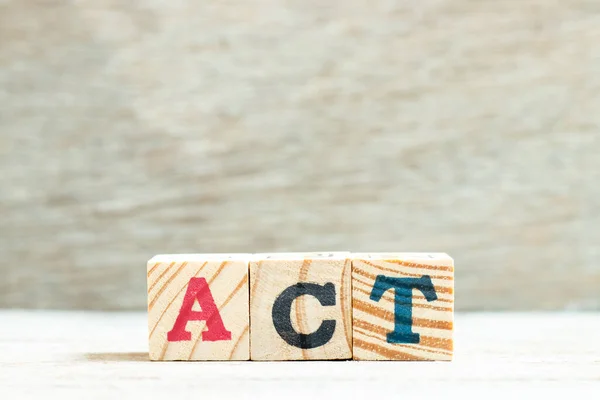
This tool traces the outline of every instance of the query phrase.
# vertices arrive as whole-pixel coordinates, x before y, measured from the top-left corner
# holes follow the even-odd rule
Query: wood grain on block
[[[454,268],[453,259],[442,253],[399,253],[393,254],[372,253],[352,255],[353,331],[353,358],[357,360],[451,360],[453,355]]]
[[[251,360],[309,360],[348,359],[352,357],[351,348],[351,264],[348,253],[282,253],[256,255],[250,264],[251,350]]]
[[[250,256],[245,254],[177,254],[156,256],[149,261],[147,266],[148,296],[149,350],[150,360],[249,360],[249,322],[248,265]]]

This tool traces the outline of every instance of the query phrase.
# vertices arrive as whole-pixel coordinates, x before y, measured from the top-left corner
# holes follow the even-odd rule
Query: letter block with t
[[[349,253],[286,253],[256,255],[250,265],[251,350],[251,360],[309,360],[348,359],[352,358],[351,347],[351,265]]]
[[[393,254],[371,253],[371,254],[352,254],[353,318],[353,358],[357,360],[451,360],[453,355],[454,266],[453,261],[448,255],[440,253],[397,253]]]
[[[153,258],[148,262],[147,276],[148,280],[149,353],[151,360],[249,360],[249,323],[248,268],[250,255],[240,254],[208,255],[204,254],[192,255],[181,254],[177,255],[160,255]]]

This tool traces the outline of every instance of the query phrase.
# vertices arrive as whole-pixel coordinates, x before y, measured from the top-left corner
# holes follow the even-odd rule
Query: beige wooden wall
[[[140,1],[102,0],[54,1],[0,0],[0,307],[139,309],[145,308],[145,261],[155,253],[332,250],[368,251],[373,250],[446,251],[456,258],[457,309],[600,309],[600,2],[591,0],[413,0],[310,0]]]

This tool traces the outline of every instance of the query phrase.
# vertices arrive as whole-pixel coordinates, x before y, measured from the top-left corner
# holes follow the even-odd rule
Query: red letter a
[[[212,341],[231,340],[231,332],[226,330],[205,278],[191,278],[178,316],[171,331],[167,335],[168,342],[187,341],[191,340],[191,332],[185,330],[188,321],[206,321],[206,330],[201,333],[203,341]],[[197,299],[202,311],[193,311],[192,309]]]

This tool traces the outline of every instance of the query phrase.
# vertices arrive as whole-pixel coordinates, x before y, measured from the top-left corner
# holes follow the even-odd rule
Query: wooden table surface
[[[148,362],[146,313],[119,313],[0,311],[0,399],[25,398],[146,398],[219,399],[308,398],[369,398],[403,399],[408,394],[430,398],[434,394],[495,397],[508,395],[527,398],[532,395],[584,395],[591,399],[600,396],[600,314],[584,313],[539,313],[511,314],[495,313],[457,314],[456,319],[456,360],[450,363],[410,362],[162,362]]]

